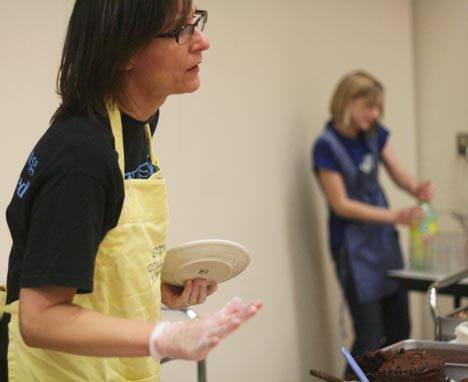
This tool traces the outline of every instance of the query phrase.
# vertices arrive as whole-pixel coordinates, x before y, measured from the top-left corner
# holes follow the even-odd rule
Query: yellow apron
[[[94,291],[90,294],[76,295],[73,302],[87,308],[107,315],[138,319],[154,322],[160,320],[160,275],[165,256],[168,218],[166,183],[164,179],[158,171],[148,179],[138,179],[124,180],[125,197],[118,225],[106,235],[99,248],[96,259],[94,281]],[[44,382],[121,381],[155,382],[159,381],[159,364],[149,357],[131,358],[96,358],[71,355],[64,353],[32,348],[25,345],[19,332],[18,319],[18,300],[5,308],[5,312],[10,313],[8,360],[9,382]],[[115,142],[115,147],[119,157],[119,166],[124,175],[124,150],[121,117],[118,109],[107,107]],[[151,143],[151,133],[148,125],[145,125],[152,163],[157,166]],[[0,292],[0,307],[5,305],[4,298],[6,293]]]

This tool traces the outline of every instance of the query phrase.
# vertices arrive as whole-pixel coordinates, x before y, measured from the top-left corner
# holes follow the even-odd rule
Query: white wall
[[[349,69],[363,68],[375,73],[387,87],[386,123],[392,130],[392,142],[401,160],[412,173],[416,170],[412,16],[410,0],[292,0],[286,3],[276,0],[244,0],[230,1],[200,0],[198,6],[209,10],[208,34],[213,45],[201,67],[202,87],[197,94],[173,97],[164,106],[155,143],[163,169],[169,181],[171,216],[170,245],[198,238],[217,237],[240,241],[252,251],[252,263],[245,273],[225,284],[199,311],[204,312],[218,307],[233,295],[264,300],[265,306],[259,316],[215,351],[208,360],[209,380],[214,381],[310,381],[307,368],[314,367],[340,375],[342,366],[338,349],[341,344],[350,345],[351,337],[341,340],[338,329],[339,295],[327,249],[325,205],[309,169],[310,146],[320,132],[327,115],[328,99],[338,78]],[[0,96],[0,113],[3,117],[4,143],[0,158],[4,178],[0,192],[1,207],[4,212],[12,194],[19,172],[33,144],[46,128],[57,101],[53,91],[64,28],[72,0],[52,0],[32,1],[0,0],[0,47],[2,54],[0,78],[4,90]],[[195,369],[192,363],[175,362],[163,366],[163,381],[195,381]],[[2,218],[0,229],[3,275],[10,244],[6,224]],[[384,179],[394,207],[405,207],[410,201]]]

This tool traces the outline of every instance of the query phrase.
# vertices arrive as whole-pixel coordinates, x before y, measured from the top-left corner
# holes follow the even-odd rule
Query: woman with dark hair
[[[168,220],[166,185],[151,147],[151,137],[156,128],[160,107],[169,95],[196,91],[200,84],[198,74],[203,52],[210,46],[203,32],[208,12],[195,9],[190,0],[76,0],[67,31],[59,74],[58,89],[62,102],[52,119],[51,125],[32,151],[22,172],[13,198],[7,210],[7,218],[13,241],[9,262],[7,288],[0,295],[7,302],[0,308],[0,381],[159,381],[159,360],[163,357],[201,360],[224,338],[257,312],[261,305],[258,301],[245,305],[235,298],[219,311],[195,321],[165,322],[160,320],[160,302],[174,309],[201,303],[217,288],[200,279],[188,281],[183,289],[161,284],[160,273],[164,261]]]

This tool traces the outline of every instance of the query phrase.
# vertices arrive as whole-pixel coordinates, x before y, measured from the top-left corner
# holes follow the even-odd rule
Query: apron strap
[[[378,136],[376,131],[371,131],[365,135],[365,140],[366,144],[371,152],[374,156],[375,160],[375,163],[373,171],[374,172],[374,176],[377,177],[379,172],[379,163],[381,158],[379,149],[379,145]]]
[[[120,169],[125,180],[125,160],[124,145],[122,124],[120,111],[116,105],[109,102],[106,103],[107,110],[112,132],[115,142],[115,149],[118,154],[118,160]],[[158,166],[158,162],[155,155],[152,143],[151,131],[148,122],[145,125],[145,130],[148,143],[151,161],[153,165]]]
[[[115,149],[118,154],[118,161],[120,169],[124,178],[125,178],[125,161],[124,150],[123,133],[122,128],[121,115],[119,110],[116,105],[109,102],[107,102],[106,105],[110,123],[112,132],[115,142]]]
[[[157,159],[156,158],[152,142],[152,137],[150,128],[148,123],[146,123],[145,126],[146,135],[148,143],[150,156],[151,161],[155,166],[159,167],[159,164]]]
[[[346,182],[348,186],[355,185],[358,173],[357,166],[353,163],[352,159],[342,144],[333,132],[327,129],[323,135],[323,139],[328,142],[337,160],[340,164],[343,170],[343,174]]]
[[[379,156],[378,138],[377,134],[375,131],[371,131],[365,135],[365,140],[367,145],[370,150],[374,155],[376,159],[376,161],[378,161],[380,154]]]

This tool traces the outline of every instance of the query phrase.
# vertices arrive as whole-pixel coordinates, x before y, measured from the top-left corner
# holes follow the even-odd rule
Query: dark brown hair
[[[52,122],[65,114],[74,113],[87,115],[93,122],[106,116],[106,101],[116,102],[123,95],[123,83],[126,65],[137,51],[148,44],[156,35],[167,29],[173,30],[185,24],[193,0],[76,0],[69,22],[57,79],[57,92],[61,97],[62,101],[52,118]],[[179,6],[183,12],[178,16]]]

